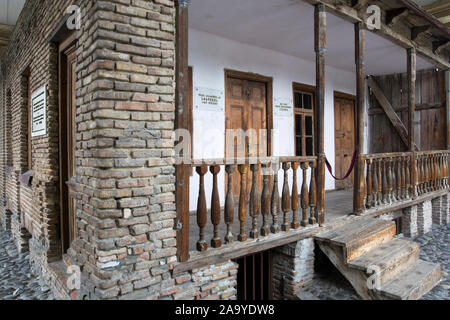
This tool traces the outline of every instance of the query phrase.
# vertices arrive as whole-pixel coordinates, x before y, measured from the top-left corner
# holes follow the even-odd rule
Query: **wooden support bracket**
[[[432,28],[431,25],[426,25],[422,26],[414,27],[411,29],[411,40],[414,41],[422,37],[425,33],[430,32]]]
[[[400,18],[404,16],[408,13],[408,9],[406,8],[397,8],[399,9],[394,9],[386,11],[386,24],[389,26],[391,26],[397,22]]]

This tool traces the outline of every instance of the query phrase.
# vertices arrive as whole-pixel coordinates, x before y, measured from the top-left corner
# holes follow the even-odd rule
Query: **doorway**
[[[337,177],[344,177],[351,165],[356,143],[355,134],[356,121],[355,116],[355,111],[356,99],[354,96],[343,93],[335,92],[334,95],[335,133],[335,171]],[[336,188],[337,190],[353,188],[353,180],[354,174],[353,171],[347,179],[340,181],[336,180]]]
[[[272,300],[272,291],[273,276],[272,265],[273,261],[272,256],[272,250],[262,252],[243,257],[237,260],[238,265],[237,284],[237,300],[253,301]]]
[[[226,157],[238,157],[243,155],[246,157],[252,157],[267,156],[271,155],[271,130],[273,127],[272,118],[272,78],[236,71],[227,70],[225,74],[226,90],[225,105],[226,103],[225,127],[226,131],[239,129],[243,130],[242,134],[248,134],[251,128],[256,135],[254,138],[254,143],[250,143],[250,135],[246,136],[244,144],[239,144],[238,140],[233,136],[234,141],[226,141],[231,138],[226,134],[225,143],[225,153]],[[240,187],[240,177],[239,172],[235,172],[233,176],[233,192],[236,197],[239,195]],[[252,174],[249,169],[247,184],[247,194],[250,193]],[[259,175],[258,184],[259,190],[262,190],[262,175]],[[227,146],[232,145],[232,153],[227,152]]]
[[[76,40],[74,33],[59,45],[59,76],[60,96],[59,107],[60,135],[59,148],[60,152],[59,156],[60,160],[60,216],[61,242],[63,254],[67,252],[72,242],[76,237],[76,223],[75,212],[76,206],[74,198],[71,191],[71,183],[76,174],[75,170],[76,168],[75,162],[76,128],[75,122],[76,112],[76,95],[75,91],[76,79]]]

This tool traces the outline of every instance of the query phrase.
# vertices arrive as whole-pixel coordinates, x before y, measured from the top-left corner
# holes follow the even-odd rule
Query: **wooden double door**
[[[225,157],[229,158],[242,157],[258,157],[270,155],[270,143],[269,145],[271,123],[269,120],[271,117],[271,105],[269,102],[271,95],[271,80],[267,78],[235,72],[227,72],[226,79],[226,122]],[[235,172],[233,178],[233,192],[235,196],[239,195],[240,187],[240,179],[239,172]],[[247,192],[250,194],[252,174],[249,169],[248,177],[246,184]],[[259,174],[258,185],[261,191],[262,185],[262,176]],[[245,136],[239,136],[240,131]],[[245,137],[245,141],[242,141],[241,137]],[[234,130],[234,134],[229,130]]]
[[[339,178],[344,177],[351,165],[356,143],[355,134],[355,100],[351,97],[347,97],[339,95],[335,95],[334,101],[335,121],[335,176]],[[336,180],[336,189],[345,189],[353,187],[353,171],[348,178],[342,181]]]

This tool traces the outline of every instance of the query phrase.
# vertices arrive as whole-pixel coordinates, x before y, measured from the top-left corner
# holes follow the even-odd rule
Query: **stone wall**
[[[298,299],[297,294],[299,289],[312,283],[314,274],[314,238],[309,238],[286,245],[275,249],[273,253],[273,293],[274,299],[281,300],[294,300]]]

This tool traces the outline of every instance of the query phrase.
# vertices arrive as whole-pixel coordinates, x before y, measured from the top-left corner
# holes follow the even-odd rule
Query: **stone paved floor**
[[[421,298],[425,300],[450,300],[450,224],[433,228],[432,232],[415,239],[421,245],[420,252],[420,259],[431,262],[440,264],[442,271],[442,278],[440,283],[427,294]],[[300,299],[311,300],[360,300],[360,298],[346,279],[335,269],[335,272],[324,275],[319,275],[314,280],[314,284],[302,291],[299,295]]]
[[[29,255],[28,253],[22,254],[18,254],[13,242],[11,240],[11,234],[0,229],[0,300],[52,300],[53,298],[47,287],[45,292],[41,289],[38,282],[38,279],[30,274]]]

